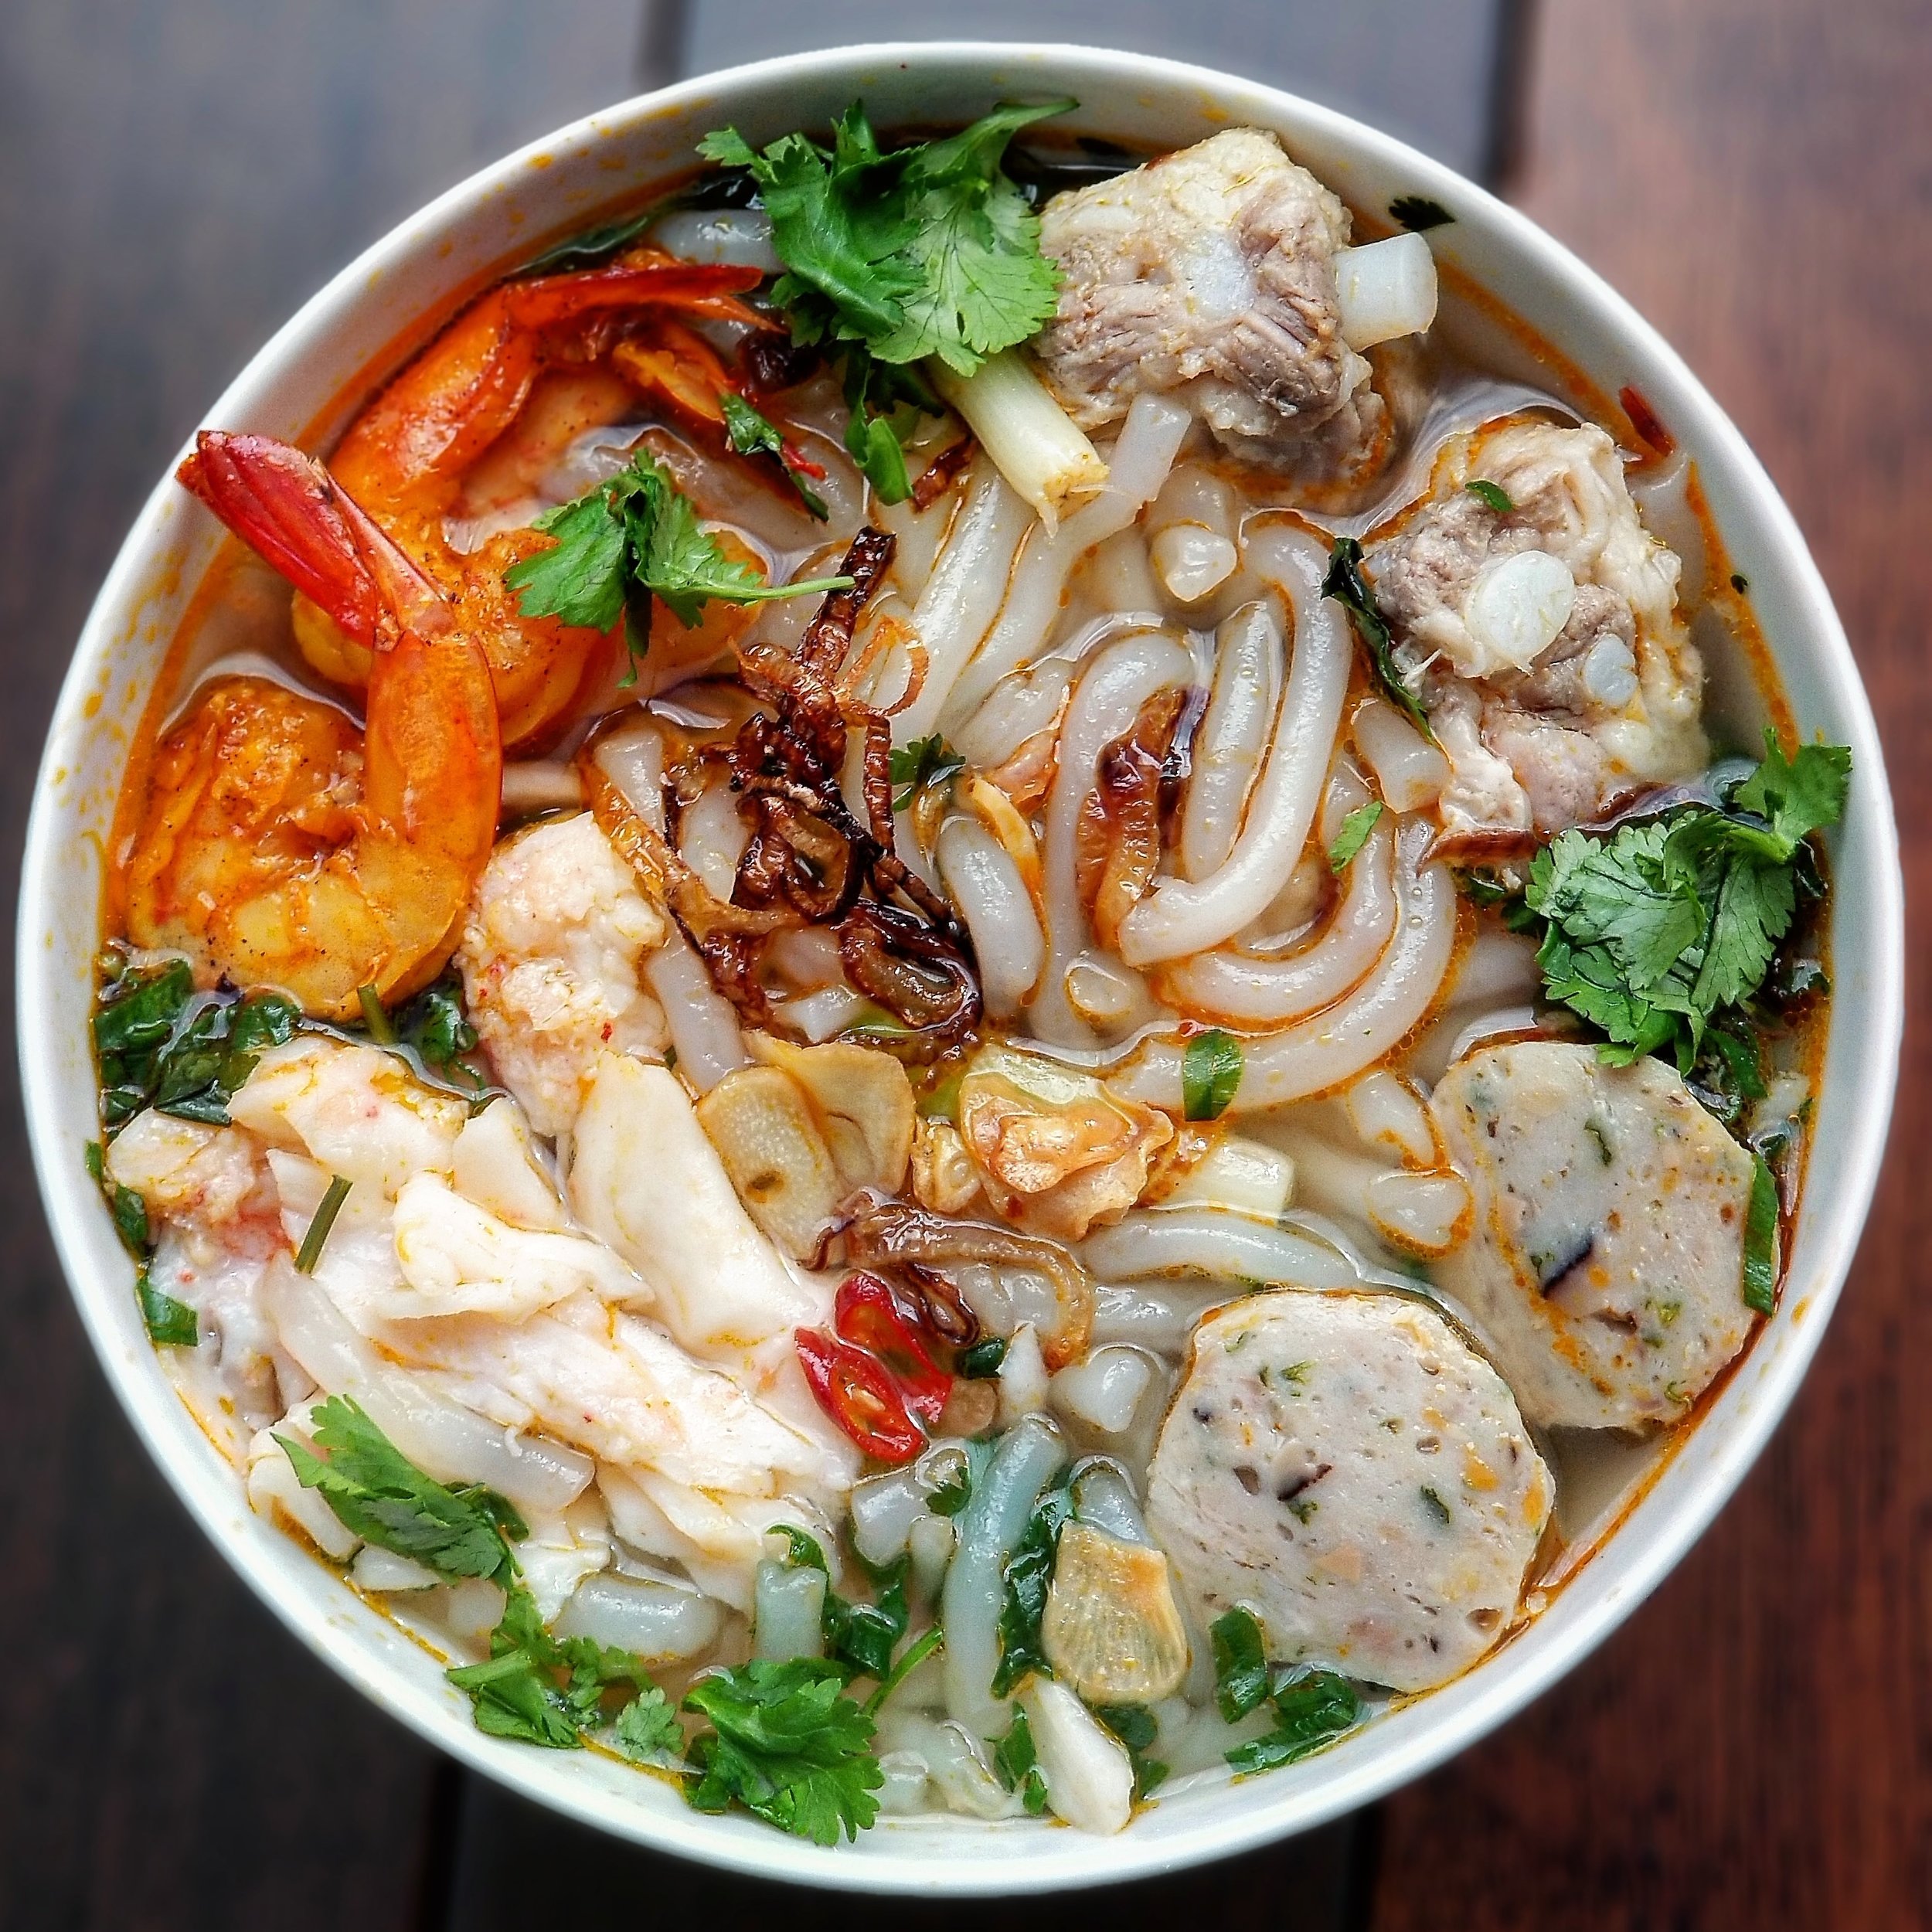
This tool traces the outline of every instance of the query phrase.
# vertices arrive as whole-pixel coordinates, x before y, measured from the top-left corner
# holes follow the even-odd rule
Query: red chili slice
[[[926,1437],[910,1415],[889,1370],[880,1361],[858,1348],[820,1330],[797,1329],[794,1341],[806,1379],[820,1405],[856,1446],[869,1456],[895,1468],[913,1461],[926,1447]]]
[[[917,1317],[910,1315],[889,1283],[867,1273],[850,1275],[838,1289],[835,1305],[835,1328],[839,1338],[865,1350],[885,1364],[896,1382],[906,1409],[930,1426],[936,1423],[950,1396],[952,1377],[934,1361],[918,1328]]]

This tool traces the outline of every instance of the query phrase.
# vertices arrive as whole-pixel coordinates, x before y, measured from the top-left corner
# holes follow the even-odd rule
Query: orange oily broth
[[[131,746],[112,835],[103,924],[111,934],[121,928],[121,869],[138,822],[155,744],[204,682],[225,672],[247,668],[355,713],[359,707],[317,678],[294,647],[286,587],[231,539],[205,575],[169,647]],[[1639,1440],[1558,1430],[1543,1441],[1556,1479],[1557,1509],[1516,1629],[1547,1603],[1634,1508],[1750,1350],[1749,1342],[1680,1423]],[[1728,560],[1692,468],[1685,481],[1684,502],[1702,536],[1705,563],[1699,596],[1687,556],[1684,606],[1707,661],[1706,721],[1719,751],[1753,747],[1763,721],[1793,741],[1793,719],[1747,595],[1732,587]],[[1537,387],[1553,403],[1608,427],[1626,452],[1638,451],[1634,486],[1668,461],[1643,451],[1621,410],[1563,356],[1456,269],[1442,265],[1443,310],[1423,356],[1436,386],[1499,376]],[[702,481],[709,460],[680,430],[665,426],[651,443],[682,482],[694,483],[708,520],[732,532],[774,577],[826,566],[824,546],[773,544],[767,517],[740,525],[719,514]],[[379,383],[462,306],[496,280],[495,270],[476,278],[438,313],[405,331],[317,417],[318,426],[349,420]],[[1495,914],[1460,906],[1459,956],[1427,1018],[1380,1063],[1402,1073],[1442,1008],[1454,1003],[1455,982],[1475,934],[1499,928]],[[1056,636],[1111,611],[1100,586],[1107,560],[1091,552],[1068,581]],[[1821,1002],[1793,1032],[1784,1058],[1815,1090],[1822,1073],[1826,1015]],[[1270,1116],[1245,1116],[1240,1131],[1264,1140],[1334,1114],[1333,1101],[1320,1096]],[[492,451],[471,474],[468,508],[487,507],[509,488]],[[448,1641],[427,1622],[377,1594],[365,1599],[438,1651]],[[1412,1267],[1365,1228],[1351,1229],[1372,1260],[1396,1280]],[[571,743],[618,698],[607,685],[587,694],[564,742]],[[1257,480],[1231,461],[1191,448],[1183,460],[1204,463],[1245,495]],[[178,1376],[177,1385],[218,1448],[223,1433]],[[815,427],[804,437],[815,457],[844,460],[829,434]],[[1311,505],[1309,521],[1318,529],[1360,505]],[[743,1655],[744,1625],[733,1617],[719,1655]],[[775,627],[801,621],[805,612],[781,604],[762,614]],[[546,376],[557,393],[536,400],[567,411],[561,378]],[[1155,1411],[1134,1458],[1144,1463],[1159,1414]],[[1245,515],[1279,513],[1276,505],[1248,501]],[[1349,704],[1367,683],[1359,662]],[[650,409],[638,399],[631,420],[645,420]],[[1823,921],[1811,945],[1824,957]]]

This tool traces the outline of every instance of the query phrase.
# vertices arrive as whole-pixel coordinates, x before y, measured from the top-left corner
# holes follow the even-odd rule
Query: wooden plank
[[[1791,501],[1836,596],[1876,709],[1905,842],[1912,1015],[1892,1162],[1842,1304],[1803,1395],[1743,1492],[1669,1583],[1595,1659],[1501,1736],[1386,1805],[1375,1929],[1454,1928],[1891,1927],[1932,1923],[1932,1443],[1920,1423],[1922,1364],[1932,1357],[1932,1302],[1923,1291],[1932,1201],[1909,1158],[1932,1129],[1926,913],[1932,900],[1932,686],[1925,673],[1924,517],[1932,496],[1932,400],[1919,372],[1932,331],[1932,260],[1923,243],[1932,202],[1932,36],[1920,0],[1712,0],[1689,10],[1665,0],[1547,0],[1533,76],[1522,201],[1658,321],[1734,413]]]
[[[1468,173],[1486,179],[1504,162],[1508,121],[1499,104],[1507,90],[1519,5],[1512,0],[1355,0],[1341,8],[1326,0],[1226,0],[1182,16],[1168,0],[978,0],[968,21],[944,9],[909,9],[896,0],[818,0],[808,9],[789,0],[687,0],[682,70],[696,74],[784,53],[867,42],[963,38],[1074,43],[1165,55],[1281,87],[1375,121]]]
[[[0,44],[0,621],[10,689],[0,728],[0,899],[12,906],[29,789],[53,696],[84,611],[139,501],[201,412],[255,346],[355,250],[463,172],[626,88],[638,37],[634,0],[583,0],[555,19],[504,0],[447,0],[433,10],[316,9],[288,0],[10,0]],[[0,1216],[11,1232],[0,1291],[1,1641],[10,1661],[0,1730],[0,1928],[243,1927],[301,1932],[411,1927],[424,1909],[434,1819],[450,1794],[435,1759],[284,1637],[187,1521],[119,1417],[72,1313],[35,1199],[10,1053],[0,1123]],[[0,959],[0,1010],[12,1011],[12,947]]]

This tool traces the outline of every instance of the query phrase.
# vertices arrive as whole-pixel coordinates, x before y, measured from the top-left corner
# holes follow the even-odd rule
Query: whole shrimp
[[[500,804],[502,754],[490,664],[454,605],[314,459],[266,437],[203,432],[179,479],[263,557],[350,633],[372,641],[363,729],[332,705],[255,675],[212,680],[158,747],[124,872],[128,933],[136,945],[186,952],[202,981],[279,988],[318,1019],[355,1018],[364,986],[387,1002],[414,992],[437,974],[453,949],[460,917],[492,848]]]
[[[620,328],[637,316],[669,312],[770,326],[734,296],[759,282],[756,269],[685,264],[655,250],[636,249],[606,267],[499,284],[454,318],[352,423],[330,461],[335,481],[449,598],[461,628],[480,644],[492,667],[504,743],[515,750],[542,744],[608,672],[614,648],[603,634],[523,614],[502,573],[547,540],[529,528],[498,531],[467,555],[454,547],[445,529],[468,475],[486,454],[495,454],[529,404],[539,378],[547,371],[577,368],[583,378],[526,425],[532,465],[546,468],[577,432],[623,416],[632,387],[614,368],[600,368]],[[369,676],[370,635],[311,598],[297,598],[295,638],[308,662],[334,682],[359,689]]]

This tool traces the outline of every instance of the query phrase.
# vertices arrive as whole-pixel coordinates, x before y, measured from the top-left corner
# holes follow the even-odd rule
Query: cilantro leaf
[[[1238,1090],[1244,1068],[1240,1042],[1222,1029],[1212,1029],[1189,1036],[1182,1051],[1182,1087],[1185,1117],[1191,1121],[1213,1120],[1223,1113]]]
[[[1042,1646],[1041,1626],[1061,1532],[1073,1513],[1070,1491],[1064,1479],[1043,1493],[1004,1568],[1004,1595],[998,1625],[1002,1653],[991,1686],[994,1696],[1005,1697],[1029,1674],[1053,1675]]]
[[[1515,509],[1512,500],[1499,485],[1485,479],[1473,479],[1465,485],[1465,489],[1498,515],[1509,515]]]
[[[889,362],[908,362],[933,354],[960,375],[971,375],[987,356],[1029,337],[1051,318],[1057,301],[1059,271],[1039,250],[1039,223],[1019,189],[1000,171],[1006,143],[1021,127],[1071,108],[1070,100],[1035,107],[1003,106],[956,136],[911,151],[903,178],[913,230],[908,257],[920,274],[920,287],[902,302],[905,321],[883,340],[869,338],[874,355]]]
[[[101,1079],[103,1121],[111,1132],[144,1107],[211,1125],[228,1124],[228,1100],[253,1070],[263,1051],[291,1037],[300,1015],[294,1003],[279,994],[196,993],[188,962],[174,960],[159,968],[124,971],[103,986],[92,1024]]]
[[[706,137],[699,151],[708,158],[750,171],[771,221],[773,245],[787,271],[772,291],[800,340],[862,342],[878,360],[903,365],[934,355],[961,375],[971,375],[988,355],[1026,339],[1051,315],[1057,295],[1057,269],[1039,252],[1039,220],[1000,165],[1009,139],[1021,128],[1072,107],[1066,100],[1035,106],[1004,105],[952,138],[884,152],[858,102],[835,123],[830,150],[801,134],[788,134],[758,152],[730,128]]]
[[[712,1727],[692,1740],[688,1754],[696,1774],[686,1787],[687,1801],[701,1811],[723,1811],[734,1801],[781,1828],[827,1846],[869,1827],[878,1813],[875,1792],[884,1780],[872,1748],[874,1723],[860,1706],[843,1695],[844,1672],[828,1660],[795,1658],[781,1662],[760,1660],[709,1673],[692,1685],[682,1707],[707,1719]]]
[[[1381,800],[1372,800],[1346,815],[1328,850],[1328,860],[1332,874],[1339,876],[1359,853],[1386,809]]]
[[[1794,758],[1787,760],[1773,731],[1767,730],[1765,760],[1731,796],[1733,805],[1768,820],[1774,835],[1794,845],[1811,832],[1836,823],[1842,815],[1849,791],[1851,755],[1849,747],[1815,743],[1801,747]]]
[[[1393,635],[1359,568],[1363,553],[1360,543],[1351,536],[1336,538],[1321,586],[1321,594],[1340,603],[1349,614],[1356,634],[1369,652],[1376,678],[1385,694],[1404,711],[1433,743],[1434,735],[1419,699],[1406,682],[1395,656]]]
[[[1548,998],[1568,1005],[1607,1036],[1602,1057],[1621,1063],[1668,1047],[1689,1076],[1715,1036],[1726,1084],[1747,1096],[1761,1080],[1743,1007],[1757,995],[1804,896],[1821,889],[1804,839],[1842,812],[1850,754],[1842,747],[1809,746],[1787,761],[1768,736],[1766,760],[1730,794],[1730,809],[1696,805],[1621,825],[1610,835],[1567,830],[1534,859],[1523,898],[1527,913],[1544,926],[1538,956]]]
[[[294,1437],[276,1435],[304,1488],[317,1490],[343,1525],[367,1543],[424,1564],[445,1578],[482,1577],[504,1580],[514,1576],[517,1565],[507,1541],[529,1533],[513,1508],[502,1498],[477,1485],[453,1488],[434,1481],[408,1461],[352,1398],[338,1395],[324,1402],[314,1412],[311,1434],[325,1461]]]
[[[521,1580],[512,1576],[507,1580],[505,1611],[490,1638],[491,1657],[483,1663],[454,1668],[445,1672],[451,1682],[471,1696],[477,1726],[488,1733],[559,1750],[582,1748],[585,1733],[605,1723],[605,1693],[613,1685],[632,1685],[638,1694],[618,1716],[614,1740],[621,1749],[656,1763],[677,1754],[682,1734],[642,1658],[583,1638],[557,1638],[544,1626],[535,1597]]]
[[[519,607],[523,616],[555,615],[567,624],[607,631],[624,611],[628,554],[627,529],[606,488],[595,488],[536,518],[533,528],[556,539],[551,547],[520,559],[503,572],[505,585],[522,592]]]
[[[964,768],[966,760],[937,733],[890,752],[889,777],[894,789],[893,808],[896,812],[908,809],[918,794],[927,786],[947,782]]]
[[[506,587],[522,591],[518,607],[524,616],[556,615],[569,624],[608,630],[623,616],[634,663],[648,643],[647,592],[656,597],[687,627],[698,623],[705,604],[714,600],[742,604],[849,588],[852,579],[841,577],[781,585],[767,584],[747,563],[730,557],[699,522],[695,507],[648,451],[638,450],[625,468],[579,498],[544,513],[533,526],[556,539],[550,547],[516,561],[502,575]]]
[[[652,1683],[621,1712],[613,1730],[614,1742],[625,1755],[642,1763],[663,1765],[681,1760],[684,1747],[684,1733],[662,1689]]]
[[[827,505],[789,460],[784,437],[775,425],[743,398],[726,389],[718,398],[723,413],[728,444],[735,452],[748,456],[768,455],[779,464],[810,513],[821,522],[829,516]]]

